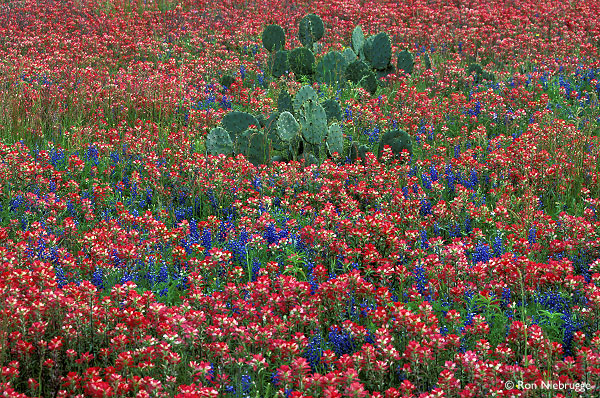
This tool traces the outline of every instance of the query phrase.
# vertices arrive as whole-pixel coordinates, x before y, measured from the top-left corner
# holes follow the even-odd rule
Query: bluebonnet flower
[[[331,347],[335,354],[339,357],[345,354],[352,354],[358,350],[359,348],[354,339],[349,332],[338,327],[331,327],[328,338]]]
[[[421,207],[419,211],[420,216],[432,215],[432,205],[430,201],[426,199],[422,199],[421,202]]]
[[[425,174],[422,175],[423,187],[428,190],[432,189],[432,185],[431,181],[427,175]]]
[[[503,288],[502,295],[501,307],[506,308],[511,302],[511,289],[507,287],[508,288]]]
[[[438,180],[438,173],[436,168],[432,165],[430,167],[430,172],[431,180],[434,182]]]
[[[167,265],[163,262],[159,270],[158,276],[156,279],[156,283],[164,283],[168,282],[169,278],[169,274]]]
[[[421,243],[421,247],[423,250],[427,250],[429,248],[429,244],[427,234],[427,232],[424,228],[420,233]]]
[[[491,257],[489,249],[489,245],[479,242],[477,245],[473,254],[473,263],[476,264],[480,262],[487,263],[490,259]]]
[[[54,266],[55,277],[56,277],[58,287],[61,288],[65,286],[68,283],[65,276],[64,270],[59,266]]]
[[[279,240],[279,236],[276,230],[274,225],[272,223],[267,226],[263,235],[264,238],[267,242],[269,244],[277,243]]]
[[[309,343],[303,356],[306,359],[310,366],[312,371],[315,372],[317,371],[321,361],[323,350],[323,340],[320,334],[316,333],[309,341]]]
[[[254,258],[252,264],[252,272],[251,281],[254,282],[256,281],[261,268],[261,264],[259,260],[256,258]]]
[[[528,240],[529,244],[533,244],[536,243],[536,231],[535,227],[532,226],[529,230],[528,235]]]
[[[472,219],[468,216],[466,216],[465,221],[465,230],[466,234],[469,234],[472,230]]]
[[[102,290],[104,287],[103,275],[103,271],[101,268],[97,267],[94,272],[92,276],[91,283],[96,286],[97,290]]]
[[[503,246],[502,236],[497,235],[494,239],[493,245],[494,257],[500,257],[504,254],[505,250]]]
[[[429,286],[429,282],[426,275],[426,271],[423,265],[422,264],[418,264],[415,268],[414,273],[414,277],[416,284],[417,289],[420,294],[423,295],[425,294],[425,289]]]
[[[245,395],[250,394],[252,385],[252,380],[250,375],[246,374],[243,374],[241,378],[241,383],[242,393]]]

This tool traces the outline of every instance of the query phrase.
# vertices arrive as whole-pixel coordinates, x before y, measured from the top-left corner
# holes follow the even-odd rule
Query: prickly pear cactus
[[[341,127],[336,123],[335,123],[329,127],[326,144],[327,142],[327,148],[330,155],[332,155],[337,152],[338,154],[342,154],[344,146],[343,143],[343,135]]]
[[[259,121],[252,115],[248,113],[244,112],[236,111],[232,111],[225,115],[222,120],[221,124],[232,136],[232,140],[236,140],[237,137],[251,126],[259,127],[260,125]]]
[[[330,123],[335,120],[340,121],[342,120],[342,110],[339,102],[333,99],[327,99],[322,105],[326,113],[327,117],[327,122]]]
[[[281,140],[277,131],[277,122],[281,112],[274,111],[269,117],[266,121],[264,131],[267,136],[267,139],[270,143],[273,150],[278,151],[285,151],[289,145]]]
[[[364,62],[360,60],[355,60],[354,62],[350,63],[347,67],[345,71],[345,75],[346,79],[356,84],[360,82],[361,79],[369,73],[370,67]]]
[[[280,138],[283,141],[289,142],[296,136],[300,130],[300,126],[294,117],[290,112],[285,111],[281,113],[277,122],[277,131]]]
[[[375,71],[376,77],[378,80],[391,74],[395,72],[395,70],[394,66],[390,64],[387,69],[381,70],[377,70]],[[381,83],[380,81],[380,85],[381,87]]]
[[[304,102],[310,99],[316,100],[318,98],[317,94],[313,88],[309,85],[305,85],[299,89],[295,96],[293,100],[293,106],[294,112],[299,113]]]
[[[409,51],[405,50],[398,54],[397,59],[397,65],[398,71],[408,75],[412,74],[414,66],[414,57]]]
[[[356,163],[356,161],[360,159],[364,164],[365,161],[367,152],[369,152],[369,148],[367,146],[363,145],[358,146],[356,143],[353,143],[350,149],[349,156],[351,163]]]
[[[478,63],[473,63],[469,65],[467,73],[469,76],[474,74],[474,84],[479,84],[486,80],[491,81],[495,81],[495,75],[489,72],[483,70],[483,67]]]
[[[343,75],[347,66],[347,61],[341,53],[337,51],[331,51],[321,58],[317,64],[315,73],[317,81],[321,82],[333,87],[339,88],[343,79]]]
[[[294,73],[297,77],[304,76],[309,76],[314,73],[315,63],[315,58],[313,53],[308,49],[303,47],[299,47],[290,51],[288,55],[288,60],[290,68]]]
[[[228,132],[224,129],[219,127],[214,127],[208,134],[206,140],[206,147],[209,154],[213,155],[217,155],[221,154],[228,155],[233,152],[233,142]]]
[[[381,32],[376,35],[369,37],[365,42],[363,49],[365,57],[374,69],[383,70],[387,68],[391,60],[391,41],[387,33]]]
[[[266,164],[270,161],[269,146],[266,137],[264,133],[255,129],[248,129],[242,133],[237,142],[237,152],[242,154],[254,165]]]
[[[300,156],[298,160],[302,162],[304,162],[304,166],[318,165],[319,164],[319,160],[310,152],[303,152],[301,156]]]
[[[225,88],[230,88],[233,83],[235,82],[235,78],[232,76],[228,74],[224,75],[223,75],[220,80],[220,84]]]
[[[293,112],[294,110],[292,103],[292,98],[290,94],[286,91],[282,90],[284,91],[281,91],[278,97],[277,103],[277,107],[279,112],[285,112],[283,111]]]
[[[290,70],[288,58],[288,51],[281,50],[276,52],[268,62],[268,67],[273,77],[278,78],[286,74]]]
[[[377,156],[380,161],[383,150],[385,145],[391,146],[392,153],[396,156],[400,155],[403,150],[407,150],[408,152],[412,154],[412,145],[411,140],[408,134],[404,131],[399,129],[395,129],[387,132],[383,135],[380,141]]]
[[[266,119],[264,115],[263,114],[259,114],[255,116],[258,122],[259,122],[259,126],[258,127],[262,129],[263,128],[264,128],[266,123]]]
[[[425,69],[431,69],[432,67],[430,56],[428,54],[424,54],[424,57],[423,57]]]
[[[357,59],[357,54],[350,48],[346,48],[342,53],[347,62],[347,64],[349,64]]]
[[[267,51],[271,52],[280,50],[284,49],[286,40],[284,31],[282,27],[278,25],[275,24],[266,26],[262,34],[262,39],[263,45]]]
[[[365,38],[364,34],[360,25],[357,25],[352,32],[351,41],[352,48],[356,54],[360,55],[363,51],[363,50],[365,43]]]
[[[321,18],[315,14],[309,14],[302,18],[299,24],[299,28],[298,37],[300,42],[304,47],[311,48],[314,43],[321,39],[324,35],[324,24]]]
[[[303,103],[300,119],[300,123],[302,127],[302,136],[308,143],[316,145],[321,143],[327,132],[327,120],[325,111],[321,105],[316,102],[316,100],[309,99]]]
[[[360,80],[359,85],[366,90],[369,94],[373,95],[376,93],[378,86],[377,78],[374,72],[372,71],[368,71],[368,73]]]

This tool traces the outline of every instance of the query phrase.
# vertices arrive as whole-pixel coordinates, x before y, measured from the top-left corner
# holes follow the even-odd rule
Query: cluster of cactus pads
[[[318,41],[324,36],[325,30],[324,24],[321,18],[315,14],[309,14],[300,20],[298,31],[298,39],[303,46],[290,50],[285,49],[286,39],[284,30],[278,25],[269,25],[263,30],[262,41],[264,46],[271,54],[268,64],[269,71],[274,78],[279,78],[292,71],[296,77],[324,83],[337,89],[341,88],[349,81],[362,87],[371,94],[375,94],[378,87],[378,79],[396,71],[391,62],[392,58],[392,45],[389,34],[382,32],[365,38],[361,26],[356,26],[352,33],[351,40],[351,48],[346,48],[343,52],[331,51],[324,55],[317,61],[315,55],[318,51]],[[397,67],[399,71],[409,75],[413,72],[414,61],[413,55],[406,50],[397,55]]]
[[[251,162],[256,165],[279,161],[303,160],[307,164],[317,164],[325,157],[334,157],[336,153],[343,159],[349,159],[353,162],[359,159],[365,160],[369,148],[353,144],[346,148],[341,122],[342,111],[339,103],[333,99],[321,100],[311,85],[304,85],[293,98],[286,90],[280,93],[277,103],[278,110],[265,119],[262,115],[256,117],[246,112],[232,111],[225,115],[220,126],[212,129],[205,140],[208,154],[243,155]],[[286,32],[278,25],[267,25],[262,34],[262,41],[265,48],[270,53],[268,68],[273,77],[278,78],[292,71],[296,77],[306,77],[311,81],[323,83],[336,88],[342,88],[348,81],[359,85],[372,94],[377,91],[378,79],[394,71],[392,64],[392,47],[390,37],[383,31],[366,39],[359,25],[353,30],[350,47],[342,51],[329,51],[317,61],[315,55],[318,51],[318,42],[325,35],[325,27],[321,18],[314,14],[309,14],[300,20],[298,28],[298,38],[302,46],[291,50],[286,50]],[[384,145],[389,145],[394,155],[398,155],[404,150],[413,151],[408,133],[400,130],[394,130],[383,134],[378,155],[379,159]],[[410,75],[414,63],[412,55],[406,51],[398,55],[397,68]],[[224,85],[232,83],[223,81]]]
[[[321,18],[315,14],[309,14],[302,18],[299,23],[298,38],[303,47],[301,47],[290,50],[285,49],[286,40],[285,33],[282,27],[275,24],[266,26],[262,34],[262,40],[264,48],[271,53],[268,66],[269,71],[273,77],[278,78],[292,70],[297,77],[312,76],[315,71],[315,57],[314,53],[317,47],[317,42],[324,36],[325,30],[324,24]]]
[[[245,112],[233,111],[225,115],[220,126],[212,129],[206,139],[207,152],[213,155],[224,154],[242,154],[255,165],[268,163],[273,161],[303,160],[308,164],[316,164],[325,156],[333,157],[335,153],[340,155],[344,154],[344,143],[342,129],[338,122],[341,118],[341,109],[337,101],[330,99],[321,102],[312,86],[306,85],[301,88],[292,99],[289,93],[282,91],[278,99],[278,111],[273,113],[268,119],[261,122],[257,117]]]
[[[311,81],[316,81],[340,89],[349,81],[358,84],[373,95],[378,88],[378,79],[394,71],[391,61],[392,57],[392,49],[390,37],[384,32],[365,38],[360,25],[354,29],[351,40],[352,48],[346,48],[343,52],[331,51],[324,55],[317,61],[315,55],[318,51],[318,42],[324,35],[325,31],[324,24],[321,18],[314,14],[308,14],[299,22],[298,37],[303,46],[290,50],[285,49],[286,37],[283,29],[278,25],[270,25],[265,28],[262,35],[263,46],[271,53],[268,63],[268,69],[273,78],[279,78],[292,71],[297,78],[307,78]],[[410,56],[411,68],[412,72],[412,55],[406,51]],[[401,68],[408,68],[403,65],[407,61],[403,61]]]
[[[258,118],[246,112],[232,111],[225,115],[220,126],[212,129],[206,139],[206,147],[209,154],[215,155],[222,154],[226,155],[243,154],[253,165],[267,164],[273,161],[303,161],[307,164],[318,164],[325,156],[334,157],[336,153],[344,158],[348,157],[351,161],[356,161],[359,157],[364,160],[369,149],[365,146],[352,145],[346,151],[341,123],[342,114],[340,104],[332,99],[321,101],[313,88],[309,85],[304,85],[293,97],[283,90],[278,97],[278,110],[265,120],[262,116]],[[392,130],[383,135],[378,155],[381,159],[381,150],[384,145],[389,145],[395,155],[399,155],[404,149],[412,153],[412,146],[408,134],[400,130]]]

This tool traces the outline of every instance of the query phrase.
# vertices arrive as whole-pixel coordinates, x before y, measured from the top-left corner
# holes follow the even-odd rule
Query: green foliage
[[[273,77],[278,78],[288,73],[290,69],[288,57],[288,51],[284,50],[278,50],[272,57],[268,62],[268,67]]]
[[[366,76],[370,71],[370,66],[363,61],[359,60],[355,60],[354,62],[350,63],[347,67],[345,71],[345,75],[346,79],[356,84],[359,83],[362,78]]]
[[[279,117],[277,123],[277,131],[279,136],[281,140],[288,142],[292,140],[296,136],[300,130],[300,126],[294,117],[290,112],[284,111]]]
[[[206,147],[208,151],[211,155],[216,155],[221,154],[228,155],[233,152],[233,142],[228,132],[224,129],[220,127],[216,127],[211,130],[207,136],[206,141]]]
[[[424,65],[426,70],[427,69],[431,69],[432,67],[431,60],[429,54],[424,54],[423,59]]]
[[[330,123],[335,120],[340,121],[342,120],[342,110],[339,102],[333,99],[327,99],[322,105],[326,113],[327,117],[327,122]]]
[[[232,135],[232,139],[235,141],[240,134],[246,130],[251,126],[259,127],[260,125],[259,121],[252,115],[248,113],[244,112],[236,111],[232,111],[224,116],[221,123],[224,128]]]
[[[385,145],[390,146],[392,153],[396,156],[400,155],[402,151],[407,150],[411,155],[413,151],[411,140],[407,132],[399,129],[395,129],[387,132],[384,134],[380,141],[377,157],[381,160],[382,153]]]
[[[300,118],[300,123],[302,126],[302,136],[309,144],[319,144],[322,142],[327,130],[327,120],[325,111],[321,105],[316,100],[308,99],[303,103]]]
[[[278,25],[274,24],[272,25],[268,25],[264,30],[262,34],[262,41],[263,45],[267,51],[271,52],[281,50],[285,48],[285,41],[286,43],[285,33],[282,27]]]
[[[306,48],[312,48],[312,45],[319,40],[324,36],[324,24],[321,18],[315,14],[309,14],[302,18],[299,24],[299,28],[298,37],[301,44]]]
[[[339,51],[330,51],[320,59],[316,67],[316,80],[320,82],[336,88],[340,87],[343,80],[345,70],[348,64],[345,57]]]
[[[366,59],[374,69],[383,70],[387,68],[390,63],[392,51],[391,46],[391,41],[387,33],[381,32],[376,35],[370,37],[366,40],[363,48],[364,54]]]
[[[363,54],[363,50],[365,43],[365,38],[364,34],[360,25],[357,25],[354,29],[352,33],[351,39],[351,43],[352,49],[353,49],[355,54],[359,54],[357,55]]]
[[[299,113],[304,102],[310,99],[317,100],[318,96],[314,89],[309,85],[305,85],[299,89],[295,96],[293,100],[293,106],[294,112]]]
[[[484,71],[482,66],[478,63],[471,63],[466,71],[468,76],[474,75],[474,79],[473,83],[476,85],[481,83],[484,81],[496,81],[494,74],[490,72]]]
[[[397,66],[399,73],[400,71],[406,74],[411,75],[414,67],[414,58],[412,54],[408,50],[404,50],[398,54],[397,59]]]
[[[314,73],[315,63],[315,58],[313,53],[308,49],[303,47],[299,47],[290,51],[288,55],[288,59],[290,68],[294,73],[297,77],[310,76]]]
[[[337,152],[340,156],[343,152],[344,147],[343,140],[343,135],[341,127],[337,123],[333,123],[329,128],[326,142],[328,151],[330,155]]]

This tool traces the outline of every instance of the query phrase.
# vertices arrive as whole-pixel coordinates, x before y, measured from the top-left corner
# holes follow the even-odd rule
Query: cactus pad
[[[320,59],[316,67],[316,80],[318,81],[337,88],[343,80],[342,78],[348,63],[342,54],[337,51],[330,51]]]
[[[335,121],[333,120],[342,121],[342,111],[339,102],[333,99],[329,99],[324,101],[322,105],[326,113],[328,123]]]
[[[313,43],[321,39],[324,35],[324,24],[321,18],[315,14],[309,14],[302,18],[299,24],[299,28],[298,37],[301,44],[305,47],[312,47]]]
[[[221,154],[228,155],[233,152],[233,142],[228,132],[224,129],[219,127],[214,127],[208,134],[206,140],[206,147],[208,151],[211,155],[217,155]]]
[[[268,25],[264,30],[262,34],[262,38],[263,46],[270,52],[276,51],[284,49],[286,40],[284,31],[282,27],[278,25],[274,24],[272,25]]]
[[[255,166],[268,163],[270,160],[268,143],[265,134],[255,129],[248,129],[242,133],[238,140],[237,147],[237,152],[243,154],[246,158],[249,161]]]
[[[369,37],[365,42],[363,49],[365,57],[374,69],[383,70],[387,68],[391,60],[391,41],[386,32],[381,32],[376,35]]]
[[[273,77],[278,78],[288,73],[289,69],[288,52],[284,50],[281,50],[276,52],[268,62],[268,67]]]
[[[414,66],[414,57],[409,51],[405,50],[398,54],[397,59],[397,65],[398,71],[408,75],[412,74]]]
[[[364,62],[360,60],[355,60],[354,62],[350,63],[347,67],[345,71],[345,75],[346,79],[356,84],[360,82],[361,79],[369,73],[370,69],[368,65]]]
[[[259,121],[252,115],[248,113],[244,112],[236,111],[232,111],[225,115],[221,123],[223,127],[232,135],[232,139],[235,141],[238,136],[243,132],[248,129],[249,126],[254,126],[259,127],[260,125]]]
[[[295,96],[293,100],[293,106],[294,112],[299,113],[304,102],[310,99],[316,100],[318,98],[317,94],[313,88],[309,85],[305,85],[299,89]]]
[[[385,145],[391,146],[392,153],[396,156],[400,155],[403,150],[407,150],[408,152],[412,154],[412,145],[411,140],[408,134],[402,130],[397,129],[386,132],[381,139],[379,145],[377,157],[381,160],[381,156]]]
[[[347,64],[349,64],[353,62],[357,59],[357,54],[350,48],[346,48],[342,53],[347,62]]]
[[[302,110],[300,118],[300,123],[302,127],[302,136],[309,144],[320,144],[327,132],[327,124],[326,113],[322,106],[315,101],[316,100],[308,99],[302,106]]]
[[[374,95],[378,87],[378,82],[375,73],[372,71],[368,71],[368,73],[360,80],[359,85],[366,90],[369,94]]]
[[[281,113],[277,122],[277,131],[280,139],[287,142],[292,140],[296,136],[297,136],[300,129],[300,126],[294,117],[290,112],[285,111]]]
[[[329,128],[327,139],[327,146],[328,150],[331,155],[336,152],[341,155],[343,152],[344,145],[343,144],[343,135],[341,127],[337,123],[333,123]]]
[[[292,99],[291,95],[286,91],[284,90],[280,92],[280,93],[277,100],[277,107],[279,112],[287,111],[289,112],[293,112]]]
[[[365,43],[365,38],[362,29],[360,25],[357,25],[352,32],[351,41],[352,48],[356,54],[360,54],[363,50]]]
[[[297,77],[302,76],[308,76],[313,74],[315,65],[315,58],[313,53],[308,49],[303,47],[299,47],[290,51],[288,55],[288,59],[290,68],[294,73]]]

